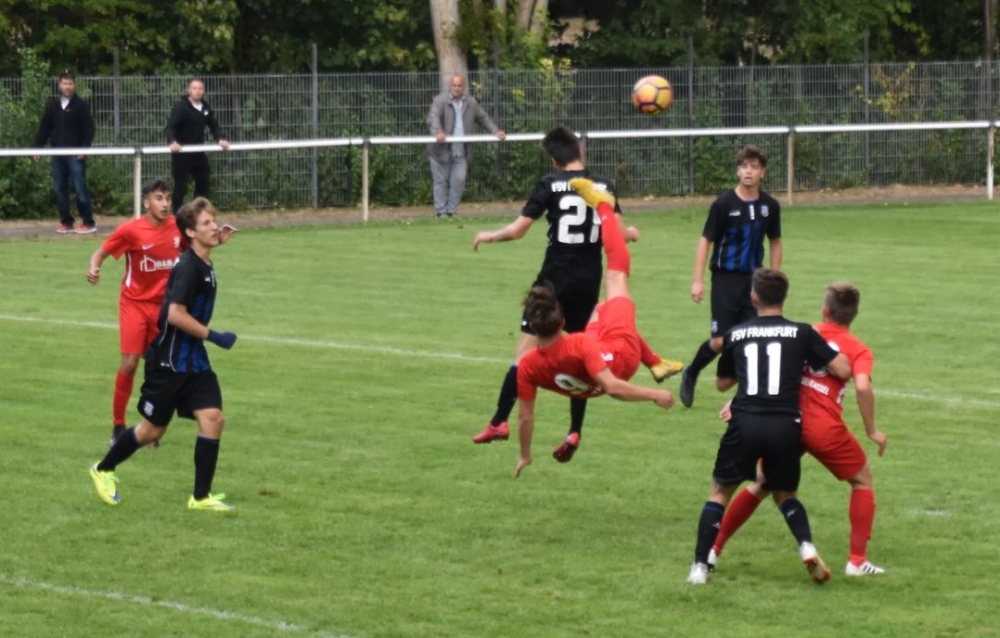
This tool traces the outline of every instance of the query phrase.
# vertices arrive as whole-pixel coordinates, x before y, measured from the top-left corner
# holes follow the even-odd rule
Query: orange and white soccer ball
[[[655,75],[649,75],[638,80],[634,86],[632,93],[632,103],[635,109],[646,115],[659,115],[669,108],[673,99],[672,89],[669,83],[665,78]]]

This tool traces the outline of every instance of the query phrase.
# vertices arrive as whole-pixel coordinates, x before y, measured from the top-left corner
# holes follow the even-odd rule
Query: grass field
[[[538,225],[523,241],[469,249],[476,230],[501,226],[507,219],[246,230],[214,254],[220,287],[214,327],[241,335],[233,351],[209,350],[224,391],[227,425],[215,487],[239,508],[234,517],[185,510],[192,481],[193,424],[175,420],[158,451],[142,450],[119,470],[123,503],[114,509],[97,500],[85,470],[106,450],[113,378],[118,363],[117,296],[121,265],[109,262],[96,289],[84,280],[94,238],[0,243],[0,444],[3,482],[0,496],[0,635],[16,637],[171,636],[197,637],[692,636],[995,636],[1000,510],[995,488],[1000,449],[996,418],[1000,404],[1000,341],[992,337],[1000,308],[1000,209],[985,204],[791,209],[785,210],[786,269],[793,283],[786,314],[797,320],[817,320],[824,283],[845,278],[860,285],[864,303],[854,330],[875,350],[878,421],[891,440],[886,457],[873,459],[879,509],[869,555],[889,571],[883,578],[849,580],[842,576],[848,541],[847,490],[810,459],[805,461],[801,497],[809,509],[817,544],[836,574],[828,586],[815,587],[799,563],[793,539],[771,506],[765,506],[732,543],[708,587],[684,584],[721,426],[714,416],[723,399],[704,374],[694,408],[670,410],[603,399],[590,404],[582,447],[570,465],[557,464],[548,455],[566,433],[567,401],[550,393],[539,398],[534,464],[515,482],[516,442],[474,447],[469,440],[489,415],[515,341],[520,297],[540,265],[545,229]],[[660,353],[687,361],[708,332],[709,309],[689,301],[691,256],[706,213],[701,209],[631,216],[644,235],[633,248],[633,286],[642,331]],[[847,413],[856,432],[863,432],[850,394]],[[653,383],[643,370],[636,382]]]

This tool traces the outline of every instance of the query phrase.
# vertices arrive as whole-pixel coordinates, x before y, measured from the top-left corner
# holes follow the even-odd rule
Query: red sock
[[[762,501],[748,489],[743,489],[736,496],[727,508],[723,518],[713,546],[717,555],[721,555],[723,548],[728,541],[753,514]]]
[[[849,517],[851,526],[850,543],[850,562],[858,566],[866,560],[867,545],[872,533],[876,505],[873,489],[852,489],[849,508]]]
[[[620,230],[614,210],[610,204],[602,203],[596,208],[601,221],[601,234],[604,250],[607,255],[607,270],[614,270],[630,274],[630,254]]]
[[[652,350],[641,334],[639,335],[641,362],[645,367],[649,368],[659,363],[662,358]]]
[[[134,375],[127,375],[119,371],[116,376],[113,403],[113,423],[116,425],[125,423],[125,414],[128,403],[132,394],[134,382]]]

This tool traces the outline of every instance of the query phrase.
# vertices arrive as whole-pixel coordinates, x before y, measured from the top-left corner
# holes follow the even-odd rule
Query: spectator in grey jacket
[[[75,94],[75,76],[66,69],[59,77],[59,97],[50,100],[42,117],[34,143],[34,147],[43,147],[49,142],[53,148],[90,148],[95,135],[95,126],[88,103]],[[86,181],[85,155],[51,156],[51,171],[61,223],[56,232],[63,234],[74,232],[78,234],[90,234],[96,232],[92,203]],[[71,213],[69,190],[71,181],[76,194],[77,206],[83,224],[74,230],[74,219]]]
[[[505,139],[505,132],[499,129],[475,98],[465,93],[466,81],[462,75],[456,74],[450,80],[449,90],[438,95],[433,101],[427,119],[430,133],[437,141],[427,147],[433,179],[433,195],[436,218],[455,216],[464,191],[467,173],[467,162],[471,158],[473,145],[460,143],[445,143],[446,136],[462,136],[472,134],[476,121],[501,140]]]

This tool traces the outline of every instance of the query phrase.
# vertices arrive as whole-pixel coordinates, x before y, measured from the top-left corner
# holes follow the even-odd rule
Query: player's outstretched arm
[[[594,378],[612,398],[623,401],[652,401],[661,408],[668,409],[674,404],[674,397],[668,390],[648,388],[634,385],[627,381],[618,378],[606,367]]]
[[[529,230],[534,220],[528,217],[522,215],[503,228],[496,231],[484,231],[477,234],[473,242],[473,250],[477,252],[479,244],[486,243],[502,242],[516,240],[522,238]]]
[[[521,400],[518,405],[518,434],[520,446],[520,457],[514,473],[513,478],[518,479],[525,467],[532,463],[531,446],[533,437],[534,421],[534,400]]]

